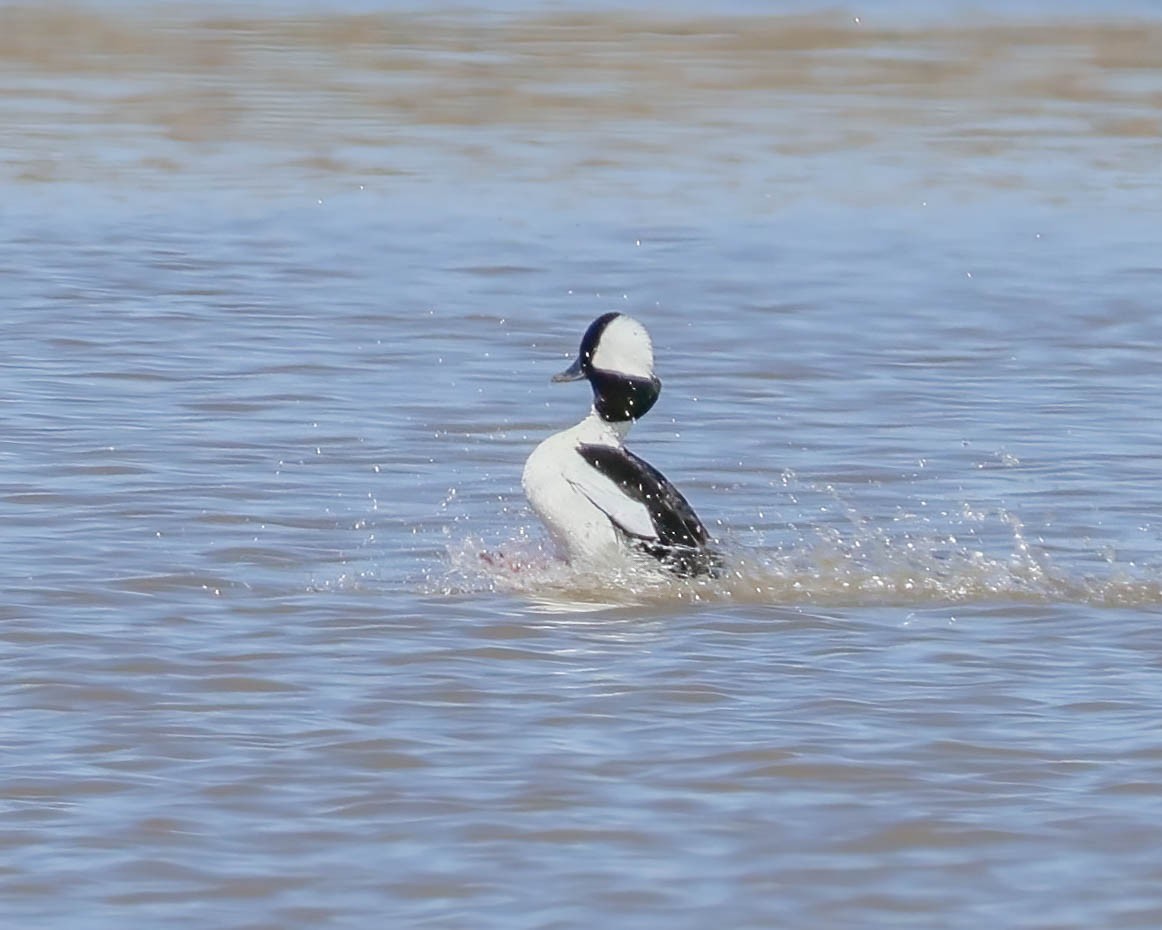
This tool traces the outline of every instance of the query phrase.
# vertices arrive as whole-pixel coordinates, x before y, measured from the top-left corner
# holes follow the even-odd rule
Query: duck
[[[717,575],[723,563],[705,527],[687,500],[660,471],[624,445],[632,426],[655,406],[662,386],[655,371],[652,339],[642,323],[621,312],[608,312],[593,320],[582,337],[578,354],[571,366],[551,379],[554,383],[588,380],[594,397],[589,414],[578,424],[544,439],[527,458],[522,475],[523,492],[565,560],[575,566],[599,570],[624,563],[628,554],[641,556],[670,573],[683,577]]]

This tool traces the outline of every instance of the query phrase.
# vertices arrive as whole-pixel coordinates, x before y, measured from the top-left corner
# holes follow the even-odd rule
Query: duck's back
[[[569,561],[586,564],[611,562],[623,556],[625,548],[623,540],[604,510],[594,502],[593,468],[578,454],[580,426],[549,437],[538,445],[526,462],[522,477],[522,486],[529,502]]]
[[[681,574],[701,574],[715,570],[719,559],[709,548],[709,535],[690,505],[661,472],[624,447],[617,439],[593,429],[589,420],[578,426],[542,441],[527,461],[522,481],[527,498],[570,562],[607,563],[623,557],[628,549],[641,550]]]

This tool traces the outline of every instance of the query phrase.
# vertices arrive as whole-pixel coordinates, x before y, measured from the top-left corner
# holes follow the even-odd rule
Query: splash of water
[[[472,536],[450,544],[444,577],[431,580],[431,590],[449,594],[493,592],[522,596],[542,609],[597,610],[608,607],[694,603],[731,603],[788,606],[813,604],[835,606],[928,606],[952,603],[1085,603],[1111,607],[1162,605],[1162,582],[1123,569],[1100,576],[1073,575],[1055,564],[1047,552],[1028,540],[1020,518],[1009,512],[978,513],[964,507],[964,520],[986,528],[1004,540],[1002,551],[990,553],[973,526],[959,536],[937,532],[892,531],[845,507],[846,525],[819,525],[794,529],[794,539],[779,545],[749,545],[736,540],[726,540],[727,571],[717,579],[677,579],[636,560],[602,574],[577,570],[554,556],[549,547],[524,531],[493,548]]]

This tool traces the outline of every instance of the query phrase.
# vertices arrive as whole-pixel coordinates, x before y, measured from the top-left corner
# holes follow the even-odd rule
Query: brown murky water
[[[246,179],[268,187],[295,176],[422,177],[433,156],[462,171],[528,175],[523,182],[586,183],[669,162],[695,172],[699,157],[736,179],[752,171],[774,186],[835,184],[849,196],[879,194],[884,178],[835,178],[817,159],[858,153],[884,170],[922,157],[928,166],[896,180],[909,188],[1022,188],[1055,156],[1098,175],[1090,183],[1148,184],[1162,155],[1162,96],[1157,77],[1162,27],[1156,20],[1096,18],[1000,21],[982,16],[910,26],[906,19],[840,14],[700,17],[577,11],[508,15],[455,12],[301,13],[283,18],[248,13],[246,5],[208,15],[171,7],[118,13],[20,6],[0,10],[0,118],[19,129],[5,141],[5,173],[14,180],[102,182],[153,186]],[[798,176],[785,177],[783,162],[803,160]],[[666,196],[681,192],[680,178],[671,178]]]
[[[700,14],[512,5],[494,11],[273,7],[256,2],[200,8],[173,4],[4,6],[0,11],[0,334],[0,515],[5,599],[0,604],[0,917],[19,927],[593,927],[1155,928],[1162,919],[1162,523],[1158,492],[1162,255],[1162,21],[1145,6],[984,7],[918,16],[907,8]],[[585,390],[547,384],[596,314],[630,310],[653,331],[665,391],[631,443],[682,487],[730,552],[732,571],[718,582],[671,584],[633,573],[585,578],[554,561],[518,490],[522,461],[538,440],[584,414]],[[480,560],[484,548],[525,567],[515,574]]]

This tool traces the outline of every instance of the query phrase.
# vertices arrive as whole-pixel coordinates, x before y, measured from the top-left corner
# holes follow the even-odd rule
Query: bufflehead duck
[[[666,568],[680,575],[714,574],[720,565],[719,556],[710,548],[708,532],[686,500],[657,469],[624,447],[623,442],[634,422],[652,409],[662,386],[654,371],[652,342],[643,324],[615,311],[598,317],[585,332],[576,361],[565,371],[552,378],[553,383],[588,379],[595,395],[590,414],[576,426],[543,440],[528,458],[521,481],[528,500],[570,562],[592,567],[622,560],[626,550],[639,550],[658,560]]]

